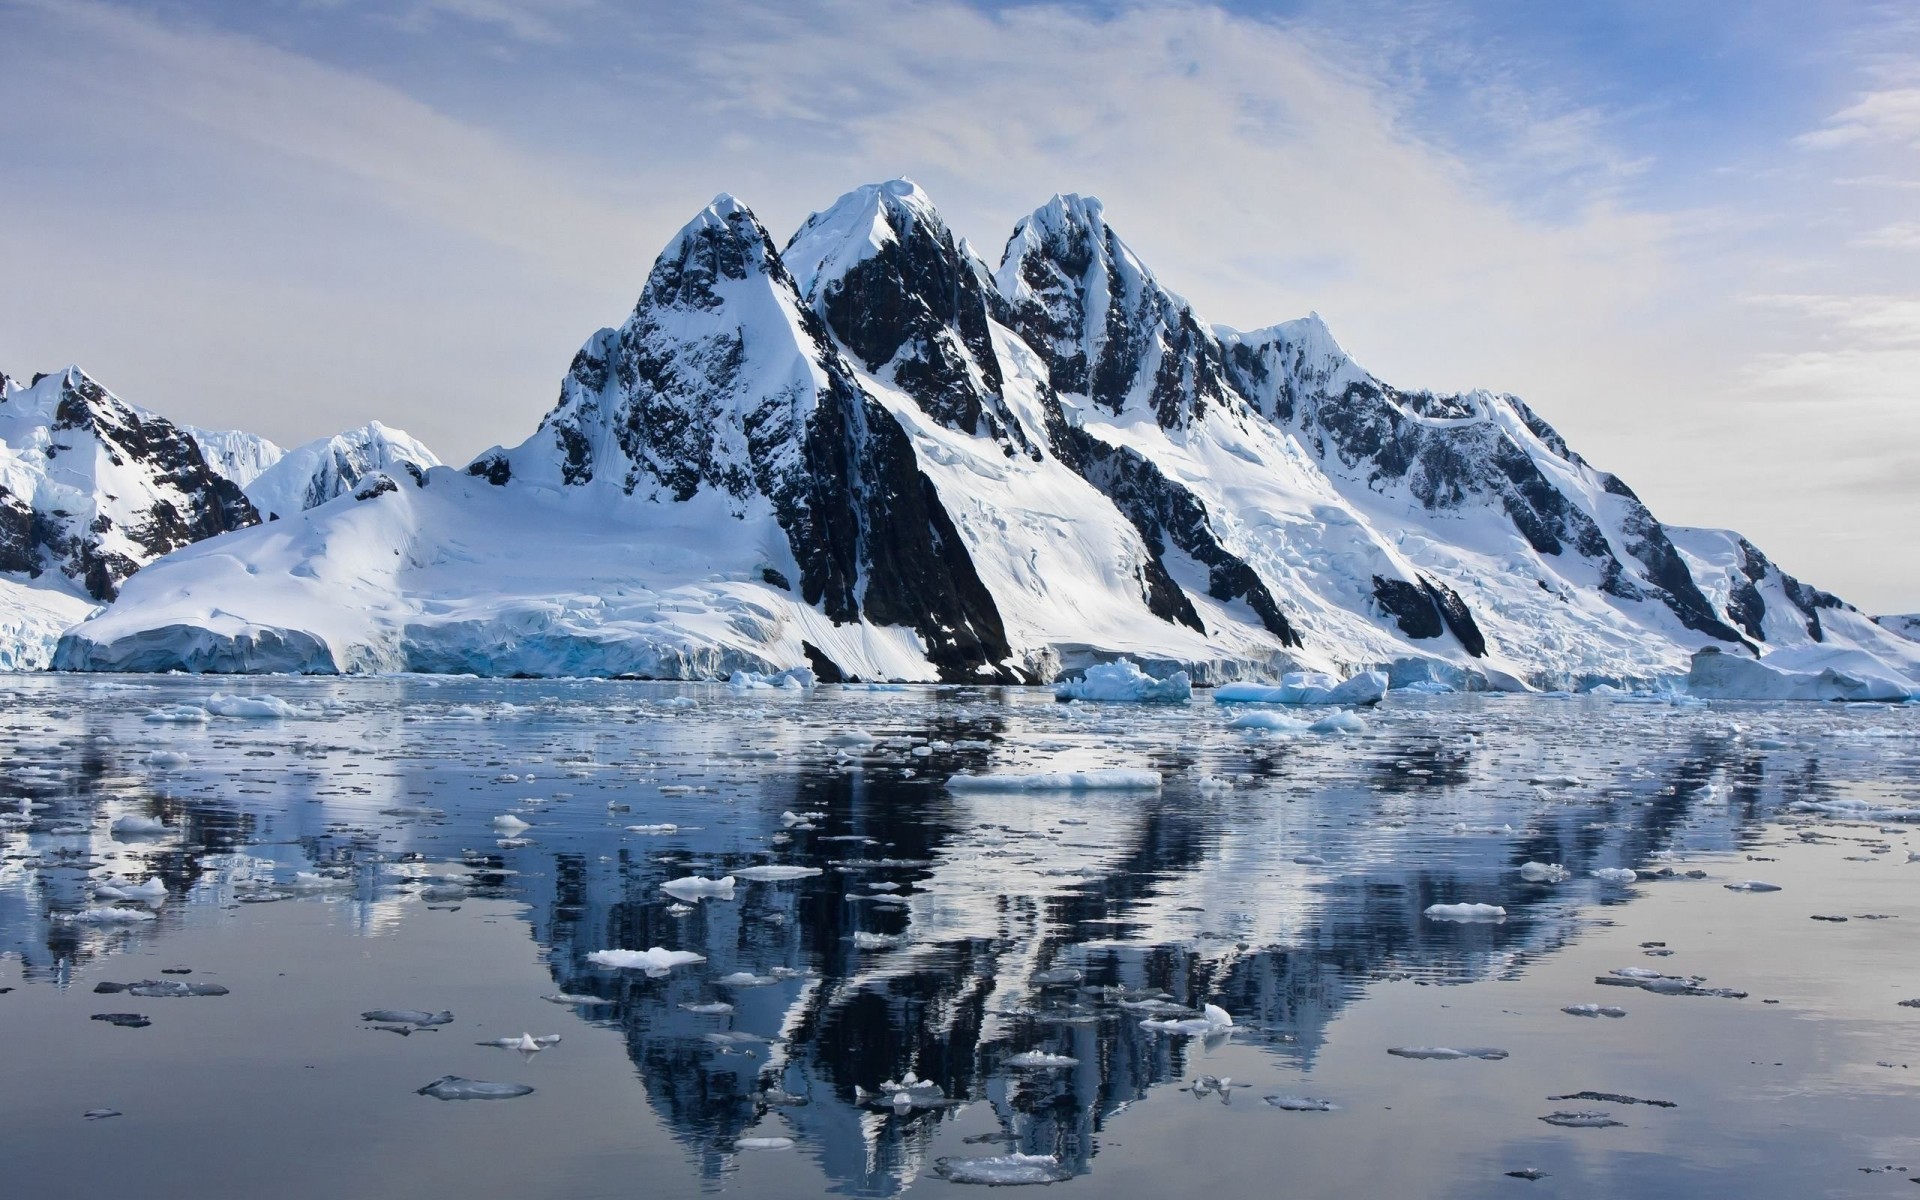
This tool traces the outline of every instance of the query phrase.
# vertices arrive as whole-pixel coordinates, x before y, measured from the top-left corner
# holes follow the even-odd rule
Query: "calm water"
[[[1045,693],[956,689],[793,694],[603,682],[12,678],[0,720],[0,1171],[8,1196],[801,1196],[955,1192],[970,1160],[1016,1153],[1053,1159],[1063,1193],[1121,1197],[1912,1196],[1920,1173],[1920,1009],[1898,1003],[1920,997],[1920,709],[1650,705],[1536,698],[1393,697],[1350,735],[1246,733],[1206,699],[1177,710],[1055,704]],[[948,775],[1114,767],[1158,770],[1161,791],[958,792]],[[293,719],[151,720],[220,686],[292,703]],[[102,883],[161,880],[148,922],[105,925],[79,920]],[[678,901],[661,884],[770,864],[820,869],[796,880],[737,880],[731,896]],[[705,956],[659,977],[593,965],[593,952],[658,946]],[[416,1090],[448,1075],[535,1088],[508,1101],[440,1101]],[[1672,994],[1595,983],[1625,967],[1656,971],[1747,996]],[[1235,1019],[1215,1037],[1149,1029],[1210,1002]],[[169,998],[95,989],[145,980],[222,986],[228,994]],[[382,1007],[454,1014],[403,1036],[360,1017]],[[1459,924],[1424,917],[1429,904],[1500,904],[1504,922]],[[1400,1047],[1493,1048],[1508,1057],[1423,1061],[1388,1054]],[[563,1040],[532,1055],[475,1043],[524,1032]],[[1619,1125],[1568,1128],[1541,1121],[1556,1112],[1600,1112]],[[1526,862],[1565,864],[1566,882],[1525,881]],[[1334,1111],[1286,1111],[1267,1096],[1330,1100]],[[1620,1018],[1566,1015],[1578,1003],[1624,1007]],[[1644,873],[1624,887],[1590,875],[1617,866]],[[1070,1057],[1072,1065],[1013,1066],[1028,1052]],[[1557,1099],[1586,1090],[1668,1103]],[[786,1149],[741,1150],[753,1138],[792,1139]],[[137,1013],[144,1027],[89,1019]]]

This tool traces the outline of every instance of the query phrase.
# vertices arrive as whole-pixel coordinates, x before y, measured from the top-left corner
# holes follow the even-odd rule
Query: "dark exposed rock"
[[[467,473],[472,476],[483,477],[493,486],[503,486],[509,482],[512,474],[511,464],[506,454],[494,453],[478,458],[468,466]]]

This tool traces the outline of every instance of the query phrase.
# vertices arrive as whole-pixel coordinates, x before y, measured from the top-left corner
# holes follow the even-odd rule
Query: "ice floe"
[[[1423,1060],[1457,1060],[1471,1058],[1492,1061],[1502,1060],[1509,1057],[1509,1052],[1503,1049],[1484,1047],[1455,1048],[1447,1047],[1393,1047],[1388,1049],[1387,1054],[1403,1058]]]
[[[1148,703],[1184,703],[1191,697],[1191,684],[1186,671],[1176,671],[1163,679],[1149,675],[1129,659],[1122,658],[1114,662],[1098,664],[1086,668],[1081,678],[1061,683],[1056,690],[1056,698],[1062,701],[1079,700]]]
[[[1528,882],[1549,883],[1559,883],[1568,879],[1571,874],[1562,864],[1530,861],[1519,867],[1519,876]]]
[[[1258,703],[1304,705],[1367,705],[1379,702],[1388,691],[1388,676],[1378,671],[1363,671],[1344,681],[1320,672],[1296,672],[1285,674],[1279,687],[1249,683],[1230,683],[1214,690],[1215,703]]]
[[[1153,770],[1116,768],[1066,772],[978,775],[963,773],[953,775],[946,781],[949,789],[959,791],[1069,791],[1092,790],[1158,790],[1162,785],[1162,776]]]
[[[661,890],[678,899],[692,901],[707,898],[732,900],[737,877],[729,875],[718,879],[710,879],[698,876],[689,876],[673,880],[661,885]]]
[[[818,876],[824,873],[822,868],[785,864],[770,864],[737,868],[730,877],[752,881],[770,882],[785,881]]]
[[[628,950],[614,949],[591,952],[586,958],[595,965],[617,969],[640,970],[651,976],[663,976],[675,967],[706,962],[706,957],[691,952],[667,950],[658,946],[645,950]]]
[[[203,704],[205,711],[215,716],[242,719],[269,720],[302,718],[313,714],[278,697],[268,694],[248,696],[216,692],[211,694]]]
[[[481,1081],[448,1075],[418,1089],[417,1094],[429,1096],[442,1100],[499,1100],[515,1098],[530,1094],[536,1089],[524,1084]]]
[[[1030,1051],[1014,1055],[1005,1060],[1005,1065],[1019,1069],[1049,1069],[1068,1068],[1078,1065],[1080,1059],[1066,1055],[1054,1054],[1038,1051]]]
[[[1012,1153],[1007,1155],[978,1158],[961,1158],[943,1157],[935,1160],[934,1170],[942,1178],[955,1184],[976,1184],[990,1186],[1042,1185],[1065,1181],[1072,1176],[1053,1156]]]
[[[1424,914],[1428,919],[1466,923],[1495,922],[1503,921],[1508,917],[1504,907],[1481,903],[1459,903],[1455,904],[1434,904],[1425,909]]]

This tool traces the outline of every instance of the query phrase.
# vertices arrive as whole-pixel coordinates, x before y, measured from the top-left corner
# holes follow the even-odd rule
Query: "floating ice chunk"
[[[678,1006],[684,1011],[702,1015],[728,1015],[735,1011],[734,1005],[720,1001],[697,1003],[683,1003]]]
[[[707,898],[729,900],[733,899],[735,876],[729,875],[718,879],[709,879],[698,876],[689,876],[667,882],[661,885],[662,890],[678,899],[692,901]]]
[[[157,981],[153,980],[142,980],[125,986],[124,991],[133,996],[143,998],[178,998],[223,996],[229,994],[228,989],[222,985],[203,983],[192,983],[176,980]],[[96,991],[102,990],[97,986]]]
[[[143,719],[149,722],[160,723],[205,724],[211,717],[206,709],[190,705],[176,705],[153,710],[147,713]]]
[[[977,1184],[990,1186],[1045,1185],[1068,1180],[1072,1175],[1052,1156],[1013,1153],[1008,1155],[979,1158],[938,1158],[934,1165],[935,1172],[947,1181],[958,1184]]]
[[[1310,729],[1313,723],[1273,711],[1253,711],[1238,714],[1228,722],[1228,729],[1247,730],[1266,730],[1282,732],[1304,732]]]
[[[1500,1061],[1510,1056],[1504,1049],[1481,1047],[1457,1048],[1443,1047],[1394,1047],[1387,1050],[1390,1055],[1411,1059],[1430,1060],[1455,1060],[1473,1058],[1491,1061]]]
[[[155,921],[155,915],[147,910],[110,906],[90,906],[79,912],[65,915],[64,919],[74,923],[96,925],[129,925]]]
[[[1084,980],[1084,972],[1077,968],[1069,967],[1055,967],[1034,972],[1028,979],[1033,985],[1042,987],[1078,984]]]
[[[495,829],[504,833],[511,835],[530,827],[529,823],[511,814],[505,814],[494,818],[492,824]]]
[[[1301,705],[1330,704],[1364,706],[1379,702],[1388,691],[1388,677],[1380,672],[1364,671],[1343,682],[1329,675],[1316,672],[1295,672],[1284,675],[1278,687],[1247,683],[1232,683],[1214,690],[1215,703],[1264,703]]]
[[[729,688],[736,691],[780,690],[796,692],[814,691],[817,681],[815,673],[807,667],[796,667],[769,674],[741,670],[733,672],[728,681]]]
[[[1327,865],[1328,861],[1325,857],[1315,854],[1300,854],[1292,857],[1291,861],[1297,865]]]
[[[103,884],[95,888],[95,898],[116,901],[137,901],[152,904],[164,901],[168,895],[166,884],[155,875],[139,884]]]
[[[587,956],[589,962],[603,967],[638,970],[655,977],[665,975],[674,967],[702,963],[706,961],[704,956],[685,951],[670,951],[657,946],[646,950],[625,950],[615,949],[592,952]]]
[[[1141,1027],[1156,1032],[1188,1036],[1210,1036],[1223,1033],[1233,1028],[1234,1020],[1223,1008],[1213,1004],[1205,1004],[1200,1018],[1145,1020],[1141,1021]]]
[[[1434,904],[1424,910],[1424,915],[1431,920],[1471,923],[1504,921],[1508,915],[1502,906],[1477,903],[1461,903],[1457,904]]]
[[[1758,880],[1748,880],[1722,885],[1728,890],[1757,893],[1764,892],[1776,892],[1782,890],[1782,886]]]
[[[1628,1015],[1627,1010],[1617,1007],[1588,1003],[1566,1006],[1561,1009],[1563,1013],[1582,1017],[1597,1018],[1601,1017],[1614,1018],[1622,1018]]]
[[[736,1139],[734,1143],[735,1149],[745,1151],[780,1151],[790,1149],[795,1145],[794,1139],[781,1136],[770,1136],[768,1137],[749,1137]]]
[[[1518,868],[1521,878],[1530,882],[1551,883],[1559,883],[1569,878],[1571,873],[1562,865],[1529,861]]]
[[[722,977],[715,981],[719,985],[737,988],[744,988],[768,986],[780,981],[780,977],[772,974],[762,975],[743,970],[734,972]]]
[[[1644,1105],[1669,1109],[1679,1107],[1676,1103],[1671,1101],[1642,1099],[1628,1095],[1587,1090],[1569,1094],[1549,1096],[1548,1101],[1559,1101],[1582,1100],[1628,1105]]]
[[[871,734],[863,731],[854,730],[835,733],[823,739],[825,745],[844,748],[866,748],[874,746],[878,740]]]
[[[614,1000],[587,994],[557,993],[543,996],[542,999],[555,1004],[582,1006],[598,1006],[615,1004]]]
[[[1539,775],[1531,778],[1529,782],[1534,786],[1571,788],[1580,786],[1583,782],[1579,777],[1568,775]]]
[[[786,864],[770,864],[740,868],[734,872],[734,877],[751,881],[785,881],[821,875],[825,872],[820,868]]]
[[[429,1096],[442,1100],[499,1100],[515,1098],[530,1094],[536,1089],[523,1084],[480,1081],[447,1075],[417,1090],[417,1094]]]
[[[1072,1056],[1055,1054],[1038,1051],[1030,1051],[1014,1055],[1005,1060],[1005,1065],[1019,1069],[1057,1069],[1077,1066],[1080,1060]]]
[[[213,715],[239,719],[292,719],[308,716],[312,714],[278,697],[270,695],[246,696],[215,692],[203,703],[204,710]]]
[[[125,1115],[119,1110],[108,1108],[98,1108],[88,1110],[82,1113],[83,1119],[92,1121],[105,1119]]]
[[[449,1024],[453,1021],[453,1014],[449,1011],[430,1012],[425,1010],[389,1010],[367,1010],[361,1014],[362,1021],[392,1024],[407,1024],[419,1027],[428,1027]]]
[[[677,824],[669,823],[633,825],[624,827],[627,832],[645,835],[656,836],[670,835],[677,833],[679,828]]]
[[[1366,729],[1366,724],[1360,717],[1349,711],[1342,710],[1327,715],[1312,723],[1308,728],[1308,732],[1321,733],[1361,733]]]
[[[1626,868],[1601,868],[1591,872],[1592,876],[1608,884],[1622,885],[1635,882],[1639,876],[1634,870]]]
[[[1284,1111],[1299,1112],[1329,1112],[1338,1110],[1338,1106],[1329,1100],[1288,1095],[1271,1095],[1263,1098],[1266,1103]]]
[[[963,773],[950,776],[946,785],[954,791],[1067,791],[1090,790],[1157,790],[1163,785],[1159,772],[1142,769],[1103,769],[1086,771],[1025,774],[1000,774],[979,776]]]
[[[504,1037],[476,1043],[477,1045],[517,1050],[527,1054],[536,1053],[563,1040],[561,1035],[555,1034],[536,1037],[524,1032],[516,1037]]]
[[[169,831],[167,825],[159,819],[135,814],[129,814],[118,818],[111,824],[111,831],[116,834],[131,835],[146,835],[163,834]]]
[[[1624,1127],[1626,1123],[1615,1119],[1605,1112],[1597,1111],[1562,1111],[1538,1118],[1544,1122],[1561,1127],[1574,1128],[1591,1128]]]
[[[878,934],[865,931],[859,931],[853,934],[853,941],[857,948],[866,950],[889,949],[900,945],[904,939],[899,935]]]
[[[1177,671],[1161,680],[1149,675],[1128,659],[1123,658],[1111,663],[1097,664],[1086,669],[1081,679],[1063,682],[1056,690],[1056,699],[1063,701],[1081,700],[1149,703],[1184,703],[1191,697],[1191,683],[1185,671]]]

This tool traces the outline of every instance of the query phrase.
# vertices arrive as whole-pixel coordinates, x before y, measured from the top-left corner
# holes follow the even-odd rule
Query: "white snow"
[[[312,714],[278,697],[267,694],[248,696],[214,692],[202,703],[206,711],[215,716],[243,719],[285,719],[306,717]]]
[[[373,421],[366,425],[286,451],[251,479],[238,479],[263,521],[289,517],[355,490],[362,479],[382,470],[403,478],[406,463],[424,471],[441,463],[427,447],[404,432]]]
[[[1777,650],[1759,659],[1707,646],[1693,656],[1686,682],[1687,691],[1697,698],[1716,699],[1817,701],[1903,701],[1920,695],[1920,683],[1894,670],[1886,662],[1862,650],[1843,647]]]

